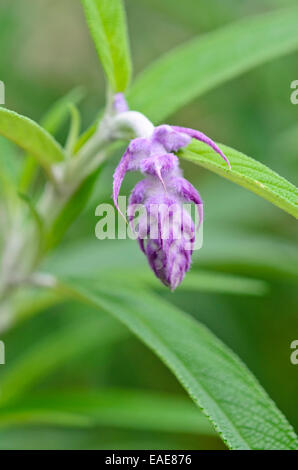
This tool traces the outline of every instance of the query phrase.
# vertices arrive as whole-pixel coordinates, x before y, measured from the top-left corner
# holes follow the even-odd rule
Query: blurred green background
[[[78,304],[68,303],[43,307],[30,300],[21,306],[22,321],[0,335],[6,346],[6,366],[0,366],[0,388],[4,394],[30,397],[38,392],[65,398],[66,411],[69,391],[84,393],[91,404],[94,391],[98,394],[98,422],[84,425],[70,421],[67,427],[50,418],[32,423],[26,414],[16,423],[8,423],[0,417],[0,448],[52,449],[63,448],[224,449],[221,440],[208,431],[203,435],[198,432],[190,416],[197,411],[175,378],[151,352],[114,320],[98,318],[98,313]],[[183,162],[185,173],[200,191],[205,203],[204,246],[195,257],[194,270],[204,269],[243,275],[268,282],[268,293],[262,296],[219,294],[182,289],[172,294],[161,286],[159,293],[203,322],[242,358],[298,432],[298,367],[290,363],[291,341],[298,339],[297,290],[298,266],[296,221],[288,215],[247,191],[204,170]],[[79,0],[2,0],[0,7],[0,79],[6,84],[6,106],[39,122],[51,105],[73,88],[83,86],[87,92],[80,106],[84,129],[92,122],[105,101],[105,81],[85,21]],[[257,159],[297,184],[298,156],[298,107],[290,102],[290,83],[297,78],[297,54],[292,54],[260,67],[210,92],[170,117],[168,122],[200,129],[208,135]],[[234,20],[296,3],[296,0],[224,0],[182,0],[126,0],[135,75],[164,52],[196,35],[210,31]],[[95,208],[102,201],[111,202],[112,173],[121,153],[114,153],[100,176],[87,208],[68,232],[62,244],[45,262],[45,267],[58,273],[86,275],[112,267],[123,269],[147,268],[145,259],[133,241],[97,241],[94,232],[96,223]],[[170,407],[161,427],[158,417],[173,400],[172,409],[181,410],[175,422]],[[22,153],[12,147],[16,157],[13,171],[18,172],[21,166]],[[7,143],[1,139],[0,160],[7,155]],[[133,178],[128,178],[123,188],[123,194],[132,187]],[[57,136],[64,144],[67,125]]]

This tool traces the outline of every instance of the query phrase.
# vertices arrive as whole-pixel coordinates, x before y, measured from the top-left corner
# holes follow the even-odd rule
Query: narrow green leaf
[[[35,428],[19,428],[0,430],[0,450],[32,450],[34,442],[34,450],[80,450],[111,450],[116,449],[120,450],[133,449],[177,449],[177,451],[184,448],[185,444],[185,438],[181,437],[164,435],[160,433],[145,435],[139,432],[131,433],[116,432],[116,430],[112,433],[102,433],[99,435],[98,429],[81,429],[71,430],[63,428]]]
[[[64,154],[62,148],[49,133],[36,123],[30,119],[4,108],[0,108],[0,134],[12,141],[31,154],[37,159],[41,166],[51,175],[50,169],[50,165],[64,160]]]
[[[221,294],[236,295],[263,296],[267,294],[269,290],[268,284],[263,281],[229,274],[209,271],[198,271],[189,272],[178,291],[192,291]],[[40,289],[31,291],[27,290],[18,293],[14,300],[12,308],[14,312],[15,323],[19,323],[42,312],[46,308],[60,303],[63,299],[54,292]],[[89,276],[93,274],[93,278],[99,279],[110,279],[112,283],[121,281],[122,285],[135,283],[134,285],[164,290],[164,287],[160,284],[146,266],[142,268],[124,269],[122,264],[118,267],[111,270],[103,266],[104,274],[101,272],[94,273],[91,266]],[[68,264],[68,274],[70,275],[76,270],[75,265],[71,266],[67,258],[63,258],[63,250],[57,254],[60,258],[60,262]],[[94,258],[98,264],[101,257],[94,255]],[[83,256],[84,264],[89,264]],[[72,246],[79,249],[76,244]],[[111,251],[109,256],[113,256]],[[55,270],[52,264],[52,270]]]
[[[20,179],[19,184],[19,191],[21,192],[25,192],[29,190],[30,185],[36,174],[38,166],[37,160],[31,155],[27,154],[24,161]]]
[[[137,248],[135,244],[127,241],[106,241],[100,244],[98,240],[85,239],[78,242],[73,242],[54,251],[43,267],[43,270],[50,272],[56,276],[71,276],[73,272],[80,272],[80,277],[101,279],[102,278],[116,279],[122,282],[135,283],[160,289],[164,288],[147,266],[144,256]],[[268,291],[268,285],[261,280],[212,271],[205,271],[197,269],[189,272],[178,290],[193,290],[214,293],[221,293],[241,295],[265,295]],[[198,251],[198,268],[201,262],[202,253]],[[194,263],[196,258],[194,255]]]
[[[297,21],[298,7],[280,10],[250,18],[246,18],[237,22],[194,39],[168,53],[147,68],[136,80],[128,96],[131,107],[142,112],[155,122],[159,122],[192,100],[219,85],[238,76],[247,71],[270,60],[296,50],[298,45]]]
[[[82,133],[75,147],[75,153],[79,153],[78,152],[82,147],[95,133],[98,127],[99,118],[97,118],[95,122],[86,130]]]
[[[58,305],[62,303],[66,300],[64,296],[60,296],[53,292],[47,289],[33,288],[34,289],[27,288],[16,293],[13,299],[11,304],[12,312],[17,312],[14,318],[14,325],[19,323],[32,317],[44,311],[53,306]]]
[[[19,199],[17,195],[17,184],[19,172],[19,157],[16,146],[6,139],[0,136],[0,195],[3,200],[3,203],[7,210],[8,214],[12,214],[18,205]]]
[[[280,238],[266,235],[239,232],[234,230],[223,230],[218,233],[210,233],[208,237],[208,243],[205,243],[204,248],[200,253],[200,257],[197,266],[201,268],[215,269],[219,268],[260,277],[272,280],[286,281],[292,281],[296,283],[298,279],[298,260],[297,243],[287,241]]]
[[[125,13],[122,0],[82,0],[88,25],[96,47],[98,54],[103,66],[109,82],[114,92],[121,92],[125,91],[129,83],[131,74],[131,63],[127,32]]]
[[[49,110],[41,120],[40,125],[48,132],[54,136],[59,129],[67,119],[69,115],[69,105],[74,105],[80,102],[84,95],[84,89],[81,87],[77,87],[58,100]],[[22,192],[26,192],[35,176],[37,168],[37,162],[33,155],[28,154],[26,157],[23,167],[19,184],[19,190]]]
[[[116,285],[95,284],[90,282],[71,281],[69,290],[78,298],[110,313],[117,318],[158,355],[163,362],[170,368],[194,400],[210,419],[221,436],[231,449],[298,449],[297,437],[286,419],[267,395],[254,377],[236,355],[219,340],[206,328],[190,316],[157,297],[142,291],[124,290]],[[62,290],[69,288],[61,286]]]
[[[37,342],[14,362],[7,365],[1,374],[0,387],[1,392],[0,399],[0,405],[15,399],[23,394],[36,383],[49,374],[60,367],[66,362],[79,356],[85,352],[94,348],[99,344],[103,346],[111,342],[117,341],[121,337],[127,335],[127,331],[118,324],[111,318],[104,316],[97,317],[93,315],[83,315],[78,319],[73,319],[71,323],[61,328],[47,336],[42,338]]]
[[[56,392],[27,396],[13,404],[0,407],[0,427],[6,427],[37,424],[50,425],[87,427],[94,426],[103,426],[151,431],[178,433],[184,432],[208,435],[215,435],[214,430],[208,421],[188,399],[175,396],[142,391],[109,389],[99,390]]]
[[[71,116],[71,123],[69,132],[67,140],[65,147],[66,154],[69,158],[73,155],[75,146],[79,135],[81,123],[81,117],[79,112],[76,106],[72,104],[69,104],[68,108]]]
[[[262,296],[268,292],[268,287],[266,283],[262,281],[224,273],[199,271],[192,270],[187,275],[179,287],[179,291],[193,291],[226,294],[243,295]],[[120,266],[111,270],[105,269],[104,274],[104,279],[116,280],[123,285],[141,285],[147,287],[152,287],[159,290],[164,290],[164,287],[148,268],[147,265],[139,269]],[[99,280],[103,275],[99,272],[96,276]]]
[[[11,142],[5,138],[0,136],[0,165],[1,173],[6,175],[6,176],[12,183],[16,187],[19,176],[20,170],[20,161],[21,161],[19,153],[19,149]]]
[[[85,90],[81,87],[77,87],[72,90],[53,104],[49,111],[45,114],[41,121],[41,125],[50,133],[54,136],[58,130],[69,117],[69,105],[77,105],[83,98],[85,94]]]
[[[269,280],[273,277],[280,279],[298,279],[298,256],[296,244],[289,242],[277,237],[271,237],[258,234],[254,235],[233,230],[223,230],[219,233],[209,230],[208,239],[204,243],[204,248],[199,251],[197,268],[207,268],[212,271],[218,267],[228,266],[236,272],[241,268],[241,272],[248,272],[253,276],[262,276],[269,273]],[[83,240],[72,242],[54,251],[43,266],[43,270],[59,276],[69,276],[78,271],[81,277],[91,278],[111,269],[122,270],[128,266],[132,269],[149,269],[145,263],[144,255],[137,249],[135,242],[127,240],[106,240],[102,243],[95,239],[85,238]]]
[[[180,152],[181,157],[200,165],[252,191],[297,218],[298,218],[298,188],[261,163],[229,147],[222,145],[220,146],[222,150],[229,159],[231,166],[230,170],[223,160],[212,150],[206,145],[197,141],[193,141],[186,149]]]

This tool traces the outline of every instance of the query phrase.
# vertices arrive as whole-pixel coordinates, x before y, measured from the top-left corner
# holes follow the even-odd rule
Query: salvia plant
[[[205,197],[199,194],[196,183],[184,177],[181,167],[184,159],[205,168],[253,192],[294,217],[298,216],[298,192],[295,186],[266,166],[236,150],[216,143],[199,130],[169,124],[169,116],[196,97],[260,64],[298,48],[297,7],[246,19],[192,40],[162,57],[131,81],[131,60],[124,7],[121,0],[81,0],[90,31],[106,77],[106,105],[90,128],[80,135],[80,115],[76,105],[80,98],[80,90],[69,93],[39,124],[4,107],[0,107],[0,135],[20,146],[25,158],[20,181],[16,185],[1,167],[1,225],[0,324],[3,332],[21,324],[26,316],[26,306],[35,305],[35,314],[45,306],[58,304],[68,299],[100,311],[100,320],[87,317],[64,333],[66,359],[71,352],[70,342],[81,344],[98,341],[98,330],[104,331],[107,338],[115,331],[115,320],[124,325],[157,355],[173,373],[203,413],[170,401],[159,402],[161,416],[164,408],[174,416],[179,408],[185,431],[191,431],[191,421],[198,432],[208,436],[217,433],[230,449],[298,449],[298,440],[293,428],[253,375],[236,355],[202,324],[153,290],[191,288],[203,279],[190,269],[195,241],[202,227]],[[141,250],[146,271],[131,270],[124,243],[118,256],[127,259],[126,270],[114,273],[106,267],[103,275],[85,277],[81,271],[91,261],[83,258],[79,266],[70,270],[71,276],[56,272],[47,261],[60,244],[66,231],[81,214],[91,196],[93,188],[100,183],[103,167],[120,144],[127,148],[115,169],[109,190],[115,207],[136,234],[133,250]],[[46,346],[40,363],[34,353],[15,368],[3,370],[0,399],[0,425],[18,421],[26,413],[42,421],[52,412],[54,417],[61,411],[60,424],[71,415],[74,422],[96,410],[95,423],[104,400],[97,395],[77,407],[75,396],[69,402],[62,395],[30,402],[25,393],[45,370],[53,368]],[[118,204],[122,182],[129,171],[143,175],[130,194],[127,213],[123,213]],[[241,279],[209,274],[205,280],[209,290],[241,288]],[[57,127],[70,112],[71,124],[64,148],[54,137]],[[129,409],[129,397],[110,394],[127,410],[126,422],[134,421],[134,411]],[[218,193],[218,203],[224,213],[229,211],[228,202]],[[242,280],[246,285],[262,290],[263,283],[253,280]],[[146,208],[135,226],[134,221],[138,204]],[[198,217],[185,209],[185,202],[195,207]],[[42,184],[35,184],[38,170],[43,169]],[[144,402],[143,413],[147,404],[154,414],[154,399]],[[88,328],[89,336],[85,343],[82,336]],[[182,235],[176,239],[174,232],[178,228]],[[113,239],[105,249],[113,250]],[[170,215],[170,224],[165,217],[165,211]],[[41,408],[49,412],[39,416]],[[154,282],[154,276],[164,285]],[[35,365],[30,370],[30,359]]]

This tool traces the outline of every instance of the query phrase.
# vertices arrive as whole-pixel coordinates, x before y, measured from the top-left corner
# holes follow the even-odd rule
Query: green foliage
[[[35,225],[37,235],[37,239],[39,244],[38,255],[40,251],[41,251],[43,242],[44,228],[43,220],[42,220],[33,203],[31,199],[25,194],[19,193],[19,196],[21,200],[25,203],[28,208],[30,214]]]
[[[179,288],[179,291],[192,291],[241,295],[262,296],[268,292],[268,286],[265,282],[240,276],[230,275],[225,273],[197,271],[192,270],[188,274]],[[140,284],[143,286],[163,290],[164,288],[152,273],[145,267],[141,269],[135,268],[131,269],[128,267],[124,269],[121,265],[111,270],[105,269],[104,278],[113,280],[121,281],[121,284],[135,285]],[[103,275],[100,271],[97,275],[100,280]]]
[[[98,54],[103,66],[113,92],[121,92],[125,91],[129,83],[131,74],[131,62],[127,34],[125,14],[122,2],[122,0],[82,0],[87,20]]]
[[[195,98],[255,67],[275,58],[293,51],[298,47],[297,25],[296,20],[298,9],[294,7],[242,20],[199,37],[171,51],[151,65],[143,72],[137,78],[128,96],[131,107],[142,112],[155,122],[159,122]]]
[[[81,119],[80,114],[78,110],[75,105],[71,104],[69,104],[69,110],[71,117],[71,124],[65,148],[67,156],[70,157],[74,154],[75,147],[79,136],[81,124]]]
[[[63,161],[64,155],[62,148],[60,146],[48,132],[30,119],[4,108],[0,108],[0,134],[12,141],[31,154],[37,159],[39,163],[46,171],[51,178],[51,164]]]
[[[58,100],[53,105],[41,120],[41,124],[50,134],[55,135],[59,129],[67,119],[69,116],[69,107],[79,104],[85,95],[85,90],[81,87],[77,87]]]
[[[10,212],[14,212],[15,209],[18,203],[17,188],[18,181],[19,175],[19,170],[18,155],[17,150],[11,142],[4,138],[0,136],[0,192],[4,204],[10,208]]]
[[[80,272],[80,277],[103,279],[109,278],[111,282],[115,279],[127,284],[140,284],[146,287],[165,290],[164,288],[144,263],[144,256],[127,240],[121,242],[113,240],[100,243],[96,240],[85,239],[70,243],[52,253],[51,257],[47,259],[44,268],[56,276],[70,276],[75,272]],[[191,270],[178,290],[229,294],[261,296],[268,292],[268,286],[265,282],[255,279],[213,271]],[[198,264],[200,267],[202,255],[198,255]],[[208,262],[208,252],[202,259]],[[290,256],[293,260],[293,252]],[[232,245],[236,244],[234,239]]]
[[[247,233],[242,230],[227,230],[221,229],[219,234],[212,231],[208,236],[208,242],[201,251],[198,265],[211,269],[218,269],[223,268],[229,271],[248,274],[271,280],[279,280],[280,282],[286,280],[297,282],[298,278],[298,256],[296,243],[292,242],[273,236]]]
[[[4,137],[0,137],[0,163],[1,175],[5,175],[6,178],[10,180],[11,184],[16,186],[18,180],[20,168],[19,167],[18,150],[16,146],[11,142]]]
[[[47,231],[45,238],[45,250],[47,251],[55,246],[59,243],[70,226],[83,210],[85,207],[102,168],[100,167],[84,180],[68,201],[65,204]]]
[[[241,269],[253,276],[276,278],[280,280],[284,278],[298,280],[298,255],[295,243],[291,243],[277,237],[254,234],[225,229],[221,228],[219,234],[212,226],[208,232],[208,223],[204,231],[208,239],[194,261],[196,268],[206,268],[210,271],[224,266],[231,272],[237,272]],[[57,276],[69,276],[76,272],[80,272],[80,277],[93,278],[110,273],[120,274],[126,269],[128,274],[134,271],[139,274],[138,281],[145,280],[151,286],[156,285],[152,273],[148,273],[143,254],[136,250],[134,243],[127,240],[123,241],[107,240],[102,242],[85,237],[81,240],[69,242],[54,251],[42,267]],[[236,281],[235,277],[214,272],[204,273],[198,273],[200,279],[191,271],[191,279],[185,282],[187,286],[196,284],[196,290],[203,290],[208,288],[210,292],[222,292],[225,288],[228,293],[251,293],[254,287],[255,293],[264,291],[264,285],[253,279],[244,279],[238,276]],[[189,290],[181,284],[180,288]]]
[[[110,313],[123,323],[140,339],[155,352],[172,371],[193,399],[209,418],[228,446],[232,449],[298,449],[298,439],[290,425],[243,363],[205,327],[183,312],[152,295],[145,292],[124,289],[116,285],[112,287],[101,282],[100,286],[96,286],[94,282],[85,283],[73,281],[69,285],[75,296],[90,304]]]
[[[123,327],[117,323],[113,319],[102,315],[97,317],[90,315],[82,322],[82,318],[76,319],[75,317],[64,326],[43,338],[30,348],[14,362],[6,368],[1,377],[1,392],[0,405],[10,402],[23,395],[42,379],[63,365],[63,364],[71,359],[79,358],[81,354],[85,353],[95,348],[99,341],[102,347],[115,341],[127,334]]]
[[[44,182],[37,171],[40,164],[51,179],[55,165],[64,162],[62,169],[82,156],[81,149],[98,129],[98,120],[78,138],[82,118],[75,105],[82,99],[82,88],[77,88],[55,103],[39,124],[4,108],[0,110],[0,191],[0,217],[9,235],[24,235],[25,243],[20,252],[25,268],[29,252],[41,240],[40,254],[53,250],[40,269],[63,279],[72,275],[80,278],[54,289],[27,288],[19,290],[0,303],[0,333],[7,345],[7,362],[0,375],[0,448],[7,448],[151,448],[220,448],[218,434],[231,449],[298,449],[297,438],[291,426],[248,369],[232,350],[242,357],[293,424],[297,424],[295,371],[289,360],[289,345],[297,325],[295,283],[298,278],[298,258],[292,219],[248,195],[251,202],[248,215],[241,190],[227,184],[227,192],[221,193],[211,173],[200,178],[206,210],[203,249],[194,257],[192,269],[174,296],[156,280],[133,242],[116,240],[100,242],[89,236],[95,225],[94,204],[103,201],[110,201],[112,176],[104,174],[94,199],[87,205],[104,161],[96,155],[99,168],[76,185],[71,177],[65,192],[63,186],[47,180],[48,198],[40,198]],[[298,47],[297,6],[229,23],[234,19],[265,7],[263,2],[235,6],[231,0],[226,7],[188,0],[186,5],[168,1],[156,3],[158,11],[172,14],[151,13],[156,20],[146,48],[145,33],[135,39],[136,53],[145,63],[161,53],[172,40],[189,37],[188,24],[194,30],[214,29],[167,53],[141,73],[127,94],[131,108],[139,110],[157,123],[208,91]],[[289,76],[295,72],[295,63],[288,59],[293,68],[286,72],[288,61],[276,66],[276,74],[261,69],[252,85],[244,80],[233,84],[233,94],[227,88],[226,133],[229,142],[229,123],[235,127],[235,136],[242,127],[237,147],[255,137],[267,166],[229,147],[221,146],[231,162],[231,170],[209,147],[194,141],[180,153],[180,157],[218,174],[255,193],[294,216],[298,216],[298,192],[296,187],[267,167],[272,166],[291,175],[286,159],[274,161],[274,144],[265,144],[278,127],[289,127],[290,113],[283,98],[269,107],[271,78],[278,76],[285,87],[286,101]],[[108,80],[108,99],[113,92],[126,91],[130,83],[131,65],[124,10],[122,0],[82,0],[89,27]],[[44,93],[36,93],[37,83],[24,84],[16,79],[17,86],[27,101],[38,103],[40,114],[45,105],[40,98],[61,85],[52,81],[55,74],[39,85]],[[70,129],[61,139],[66,142],[64,151],[53,137],[70,116]],[[20,154],[10,140],[21,147],[27,154],[20,178]],[[209,422],[181,391],[180,384],[208,417]],[[138,0],[135,5],[145,14],[133,30],[145,26],[146,11]],[[65,242],[57,249],[69,227],[78,218],[77,223]],[[185,165],[194,184],[198,167]],[[191,106],[178,119],[193,121]],[[54,280],[35,272],[34,280]],[[288,146],[277,137],[280,145],[277,156]],[[92,119],[83,108],[83,123]],[[0,37],[5,25],[0,16]],[[8,56],[4,40],[0,49]],[[90,84],[87,74],[78,77]],[[45,210],[50,199],[53,212]],[[215,127],[221,119],[212,117]],[[175,17],[175,28],[169,19]],[[38,211],[44,209],[42,220]]]
[[[106,390],[70,391],[33,394],[16,402],[0,407],[0,427],[18,426],[22,424],[36,424],[79,427],[106,426],[111,427],[162,432],[180,432],[202,434],[214,436],[215,432],[207,420],[195,407],[189,400],[170,395],[123,389],[119,390],[111,389]]]
[[[221,149],[229,159],[231,166],[230,170],[224,161],[212,150],[206,145],[202,143],[193,141],[185,150],[180,152],[181,157],[191,161],[208,169],[254,192],[287,212],[298,219],[298,188],[261,163],[237,151],[226,146],[221,146]]]
[[[81,88],[75,88],[56,102],[54,104],[44,116],[41,121],[41,126],[48,132],[54,136],[69,116],[70,107],[80,102],[84,95],[84,90]],[[27,155],[23,167],[19,184],[19,190],[23,192],[27,191],[36,173],[38,165],[36,159],[31,155]],[[71,110],[71,115],[74,113]]]

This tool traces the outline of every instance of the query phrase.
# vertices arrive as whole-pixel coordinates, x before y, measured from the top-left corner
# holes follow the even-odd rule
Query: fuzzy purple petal
[[[129,204],[140,204],[144,203],[145,195],[146,197],[146,192],[149,188],[150,187],[150,183],[147,179],[143,179],[137,183],[131,194],[129,201]]]
[[[129,149],[127,149],[120,161],[120,162],[116,168],[113,177],[113,199],[115,206],[120,213],[121,213],[124,218],[124,216],[121,212],[118,205],[118,198],[122,183],[126,173],[128,170],[129,163],[131,156]]]
[[[195,130],[183,127],[176,126],[172,126],[173,129],[179,132],[186,134],[195,139],[205,143],[211,147],[214,150],[225,160],[229,167],[230,169],[231,167],[229,160],[219,148],[214,141],[204,134],[202,132]]]
[[[128,211],[127,209],[128,219],[132,230],[135,231],[134,222],[135,212],[136,214],[137,209],[137,205],[143,204],[145,201],[146,193],[150,187],[150,183],[147,179],[143,179],[137,183],[130,196],[129,200]],[[143,250],[142,246],[141,247]]]
[[[193,222],[188,212],[184,210],[179,201],[172,197],[155,195],[147,200],[145,204],[147,212],[147,217],[140,221],[139,242],[142,250],[146,255],[150,266],[158,278],[167,286],[173,290],[180,284],[191,264],[192,249],[195,238],[195,230]]]
[[[165,191],[167,191],[166,183],[165,178],[169,177],[169,174],[175,171],[179,171],[179,162],[177,156],[173,154],[165,154],[163,155],[154,155],[144,159],[140,165],[140,171],[144,174],[150,175],[159,179]]]
[[[127,171],[140,171],[147,176],[136,185],[130,196],[128,210],[128,218],[132,229],[136,234],[141,249],[145,254],[152,269],[157,277],[167,286],[174,290],[180,284],[191,265],[191,259],[196,236],[196,229],[190,213],[184,206],[185,202],[195,203],[199,214],[199,226],[203,219],[203,205],[201,197],[194,187],[182,176],[177,156],[173,153],[189,144],[193,137],[206,143],[227,160],[215,143],[202,133],[185,128],[163,125],[156,128],[150,138],[137,138],[132,141],[120,162],[114,174],[113,196],[116,207],[119,211],[117,202],[122,182]]]
[[[167,152],[175,152],[189,144],[191,140],[190,136],[185,133],[181,132],[180,130],[176,131],[173,126],[166,125],[162,125],[155,128],[153,135],[153,142],[157,142],[163,145]]]
[[[128,148],[129,151],[131,155],[131,157],[129,161],[128,170],[131,171],[135,171],[140,170],[140,166],[142,161],[150,156],[151,147],[151,143],[149,139],[143,138],[137,138],[132,141],[131,142]]]
[[[196,206],[198,211],[199,217],[199,227],[203,221],[204,214],[203,211],[203,202],[201,197],[199,193],[189,181],[182,177],[173,178],[170,183],[171,188],[186,202],[193,202]]]

